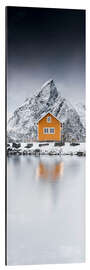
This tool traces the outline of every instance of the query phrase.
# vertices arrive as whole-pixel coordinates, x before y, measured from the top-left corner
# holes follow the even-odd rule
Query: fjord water
[[[38,157],[32,156],[10,156],[7,160],[7,262],[9,265],[26,264],[48,264],[74,262],[83,262],[84,260],[84,218],[85,212],[84,208],[85,200],[85,157],[67,156],[62,158],[54,156],[42,156]]]

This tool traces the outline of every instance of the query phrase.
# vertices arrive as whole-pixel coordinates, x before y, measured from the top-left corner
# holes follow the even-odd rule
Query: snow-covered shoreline
[[[36,142],[30,143],[31,142],[27,143],[22,143],[19,145],[17,144],[15,148],[12,143],[8,144],[7,145],[7,154],[10,155],[42,155],[72,155],[85,156],[86,154],[86,150],[85,143],[81,143],[78,145],[71,146],[70,143],[65,143],[65,145],[61,146],[55,146],[55,142],[43,143]]]

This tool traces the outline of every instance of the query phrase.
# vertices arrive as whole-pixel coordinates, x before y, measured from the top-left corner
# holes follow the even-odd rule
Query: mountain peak
[[[40,91],[37,96],[38,99],[39,97],[40,101],[41,99],[43,103],[45,101],[48,102],[53,101],[57,98],[58,94],[58,92],[55,84],[53,80],[54,79],[49,79],[51,80],[46,81],[42,86]]]
[[[63,121],[63,134],[66,141],[70,141],[72,137],[73,138],[77,139],[75,140],[84,141],[85,139],[85,127],[84,122],[82,118],[82,115],[78,113],[72,105],[64,98],[59,94],[53,79],[51,79],[46,82],[43,85],[39,91],[29,99],[26,100],[23,105],[16,110],[11,117],[8,122],[8,138],[14,140],[22,140],[23,142],[23,139],[28,140],[28,136],[31,140],[33,138],[37,138],[37,122],[45,113],[50,112],[57,117],[62,123]]]
[[[48,86],[49,85],[53,85],[54,84],[55,85],[54,81],[52,80],[54,79],[50,79],[44,83],[41,88],[41,90]]]

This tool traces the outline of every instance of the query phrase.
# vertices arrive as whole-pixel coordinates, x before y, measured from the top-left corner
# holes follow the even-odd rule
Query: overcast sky
[[[58,91],[65,97],[70,101],[74,103],[85,102],[85,11],[75,10],[70,10],[60,9],[58,10],[52,9],[13,7],[8,7],[7,10],[7,92],[8,112],[9,114],[20,105],[23,103],[26,97],[30,97],[35,90],[40,89],[43,83],[51,78],[55,81]]]

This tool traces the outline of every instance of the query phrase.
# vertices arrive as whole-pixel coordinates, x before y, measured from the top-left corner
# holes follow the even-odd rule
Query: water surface
[[[85,169],[85,157],[67,156],[62,158],[54,156],[51,157],[47,156],[33,157],[35,156],[9,156],[7,162],[7,179],[8,201],[8,209],[7,213],[8,219],[7,233],[8,237],[8,246],[7,250],[8,256],[8,265],[25,264],[48,264],[72,262],[84,262],[84,187],[85,177],[84,173]]]

